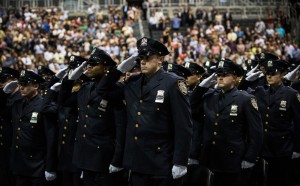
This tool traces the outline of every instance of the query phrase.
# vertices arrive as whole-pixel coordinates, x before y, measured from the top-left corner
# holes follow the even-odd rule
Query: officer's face
[[[145,56],[141,57],[141,72],[147,76],[149,76],[153,74],[159,70],[164,57],[162,56],[156,55],[152,55],[150,56]]]
[[[37,94],[38,92],[38,86],[39,88],[38,84],[26,83],[27,84],[23,83],[21,83],[19,84],[20,90],[20,92],[22,96],[30,99],[31,98]]]
[[[189,76],[186,81],[188,87],[189,86],[194,86],[200,82],[200,80],[201,76],[197,74],[196,74]]]
[[[237,80],[237,76],[229,73],[225,73],[227,74],[218,74],[217,79],[217,81],[218,87],[225,91],[232,89],[234,87]]]
[[[281,84],[282,82],[282,78],[283,80],[284,73],[278,72],[277,73],[273,73],[267,74],[267,81],[270,86],[277,86]]]
[[[101,64],[94,65],[88,64],[87,69],[85,72],[85,75],[90,78],[95,78],[100,76],[104,74],[105,70],[105,66]]]

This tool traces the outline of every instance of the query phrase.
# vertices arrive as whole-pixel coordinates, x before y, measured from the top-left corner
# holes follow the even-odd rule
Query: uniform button
[[[22,129],[19,127],[16,129],[19,131]]]
[[[67,122],[68,122],[68,119],[64,120]]]
[[[135,128],[138,128],[140,126],[137,124],[135,124]]]
[[[65,143],[65,141],[62,141],[63,146]]]
[[[283,114],[280,115],[283,116]]]
[[[1,141],[0,145],[3,146],[3,143]]]
[[[231,120],[231,122],[234,122],[234,120]]]
[[[0,128],[1,129],[4,127],[1,125]]]
[[[100,119],[102,116],[103,115],[99,115]]]
[[[19,136],[16,136],[17,141],[19,138]]]
[[[143,100],[139,100],[140,103],[143,103]]]
[[[64,130],[67,130],[67,126],[64,126]]]
[[[267,107],[267,111],[268,110],[271,108]]]
[[[33,124],[31,127],[32,128],[34,128]]]
[[[218,122],[215,122],[214,125],[217,126],[218,126]]]
[[[217,112],[216,117],[219,117],[219,114]]]
[[[216,137],[217,133],[217,132],[213,132],[213,133]]]
[[[266,132],[269,130],[265,129],[263,130]]]
[[[63,134],[63,137],[66,137],[66,134]]]
[[[162,149],[159,147],[157,147],[157,150],[160,151]]]
[[[30,159],[31,158],[34,156],[30,155]]]
[[[140,116],[141,114],[141,112],[137,112],[137,115]]]
[[[85,123],[84,128],[87,128],[87,125]]]
[[[268,121],[266,121],[265,124],[268,125]]]
[[[212,141],[212,144],[215,145],[217,143],[214,141]]]
[[[231,149],[230,154],[233,154],[235,152],[232,150]]]
[[[157,108],[157,111],[161,110],[159,109],[161,108]]]
[[[88,118],[88,115],[85,115],[86,118]]]
[[[87,137],[85,136],[87,135],[83,134],[83,138]]]
[[[205,117],[207,115],[204,114],[203,116]]]
[[[138,140],[138,137],[136,136],[135,135],[134,140]]]
[[[266,117],[269,117],[268,113],[267,115],[266,113]]]
[[[2,134],[0,134],[0,138],[2,138]]]
[[[79,106],[78,109],[79,110],[80,110]]]
[[[97,146],[97,149],[100,149],[100,146]]]
[[[90,108],[90,105],[87,105],[87,108]]]
[[[16,144],[16,148],[19,148],[18,144],[17,146]]]
[[[284,135],[283,137],[282,135],[282,139],[285,139]]]
[[[20,119],[19,122],[22,122],[22,119]]]

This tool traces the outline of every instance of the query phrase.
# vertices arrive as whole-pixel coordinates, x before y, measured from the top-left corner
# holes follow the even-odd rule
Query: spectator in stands
[[[263,35],[265,31],[266,27],[264,21],[260,18],[262,17],[259,17],[257,22],[255,24],[255,32],[258,34]]]
[[[174,17],[173,19],[172,17],[172,29],[176,31],[179,30],[181,23],[181,18],[180,20],[179,16],[177,12]]]
[[[276,29],[275,30],[279,35],[280,38],[283,38],[285,35],[285,31],[281,24],[282,23],[278,23]]]

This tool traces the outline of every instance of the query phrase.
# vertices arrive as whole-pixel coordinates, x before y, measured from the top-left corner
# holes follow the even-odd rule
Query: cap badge
[[[23,77],[25,76],[25,70],[22,70],[20,76]]]
[[[2,71],[2,67],[0,67],[0,74]]]
[[[265,59],[265,54],[263,53],[260,54],[260,59]]]
[[[188,62],[186,63],[185,64],[185,68],[189,68],[190,67],[190,63]]]
[[[168,64],[167,71],[172,70],[173,69],[173,65],[172,64]]]
[[[73,62],[75,58],[74,56],[71,56],[70,59],[71,62]]]
[[[224,66],[224,61],[220,61],[218,67],[219,68],[223,68]]]
[[[184,80],[178,80],[178,87],[180,91],[183,95],[187,95],[187,93],[188,93],[186,84]]]
[[[95,52],[96,50],[96,49],[95,47],[91,53],[92,56]]]
[[[273,62],[272,61],[268,61],[267,67],[268,66],[269,67],[273,67]]]
[[[147,38],[143,38],[141,41],[141,46],[147,46]]]

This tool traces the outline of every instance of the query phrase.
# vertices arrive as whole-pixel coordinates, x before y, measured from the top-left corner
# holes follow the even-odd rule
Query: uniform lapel
[[[270,105],[276,104],[274,103],[277,101],[281,101],[283,96],[282,97],[283,91],[283,85],[280,85],[280,87],[278,87],[277,91],[274,93],[272,97],[270,95]]]
[[[234,100],[237,95],[237,90],[235,87],[234,89],[227,93],[228,94],[230,95],[226,95],[223,102],[219,107],[218,111],[219,113],[223,110],[234,101]]]
[[[27,105],[23,108],[20,109],[22,110],[21,117],[22,117],[27,114],[38,108],[40,108],[41,105],[38,104],[42,104],[38,101],[42,98],[40,97],[42,96],[38,95],[34,98],[27,104],[29,105]],[[21,106],[22,108],[24,103],[25,105],[24,101],[22,105],[21,103]]]
[[[147,95],[148,93],[156,87],[160,85],[160,81],[162,78],[161,73],[162,75],[163,71],[161,68],[150,80],[143,88],[142,95],[143,96]]]
[[[142,75],[140,75],[140,76],[135,82],[131,84],[130,88],[137,98],[140,98],[141,97],[142,81]]]

